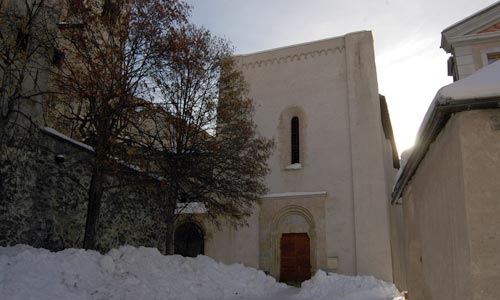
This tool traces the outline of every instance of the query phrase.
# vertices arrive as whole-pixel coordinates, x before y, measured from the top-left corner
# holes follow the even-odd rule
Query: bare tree
[[[208,30],[191,26],[186,26],[176,32],[172,41],[174,49],[162,62],[153,73],[152,81],[156,88],[151,97],[150,114],[146,117],[151,121],[149,126],[137,128],[136,132],[141,132],[142,138],[134,140],[140,141],[149,157],[151,173],[161,179],[164,213],[167,233],[166,254],[174,254],[174,227],[176,214],[191,203],[200,203],[206,207],[208,215],[214,220],[222,216],[232,221],[232,225],[242,225],[250,213],[253,205],[266,190],[263,180],[268,171],[266,162],[272,150],[273,142],[258,135],[253,120],[254,109],[252,100],[248,97],[247,86],[242,75],[235,67],[231,49],[225,40],[212,36]]]
[[[176,0],[93,0],[85,1],[69,0],[63,21],[59,25],[60,30],[56,45],[58,53],[64,57],[58,68],[54,68],[51,85],[53,98],[48,109],[48,118],[54,121],[55,127],[77,139],[84,141],[92,146],[95,152],[91,181],[88,194],[88,207],[83,248],[94,249],[96,245],[96,232],[99,220],[104,176],[116,164],[109,161],[120,155],[121,143],[125,140],[124,131],[128,127],[138,104],[138,99],[148,88],[148,80],[155,64],[172,51],[171,35],[175,28],[184,23],[188,8],[185,4]]]

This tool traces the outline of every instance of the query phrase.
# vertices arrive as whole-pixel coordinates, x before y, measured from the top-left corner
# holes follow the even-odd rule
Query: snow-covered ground
[[[179,300],[214,299],[266,299],[275,300],[279,299],[354,300],[390,300],[400,296],[394,285],[377,280],[372,277],[352,277],[326,273],[319,271],[311,280],[304,282],[301,289],[290,287],[276,281],[262,272],[239,264],[227,265],[216,262],[208,257],[186,258],[179,256],[164,256],[155,249],[151,248],[124,246],[102,255],[97,252],[78,249],[69,249],[56,253],[23,245],[12,247],[0,247],[0,299],[5,300],[23,299],[66,299],[77,300],[118,299],[122,300],[151,299]]]

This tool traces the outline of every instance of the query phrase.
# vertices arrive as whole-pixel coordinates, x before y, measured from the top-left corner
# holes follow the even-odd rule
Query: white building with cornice
[[[263,196],[253,215],[248,221],[249,226],[237,230],[223,226],[218,229],[198,217],[190,219],[199,229],[203,238],[203,253],[225,263],[241,263],[264,270],[282,281],[297,282],[307,279],[319,269],[346,274],[374,275],[378,278],[392,281],[392,271],[388,216],[388,207],[394,176],[399,163],[384,97],[379,95],[371,32],[364,31],[348,34],[344,36],[245,55],[237,56],[236,59],[249,85],[250,95],[256,103],[255,121],[261,134],[275,140],[276,148],[268,163],[271,171],[266,180],[270,193]],[[186,223],[179,221],[178,230],[188,230]]]

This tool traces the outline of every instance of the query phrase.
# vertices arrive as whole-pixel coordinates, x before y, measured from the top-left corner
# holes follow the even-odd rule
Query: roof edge
[[[464,30],[460,27],[466,26],[466,23],[470,22],[474,19],[482,15],[486,18],[486,23],[490,22],[498,16],[498,11],[500,11],[500,1],[490,5],[471,15],[445,28],[441,33],[441,43],[440,47],[445,50],[446,54],[451,52],[451,46],[452,42],[448,41],[449,38],[453,38],[456,34]],[[475,24],[476,27],[482,23],[478,24]],[[471,33],[466,33],[467,36]],[[498,10],[496,12],[492,10]],[[448,35],[452,35],[451,37]]]
[[[268,49],[254,52],[239,54],[234,55],[233,57],[236,58],[240,58],[247,57],[260,54],[281,50],[284,50],[296,47],[311,45],[317,43],[322,42],[331,41],[344,38],[347,36],[352,35],[366,33],[373,33],[369,30],[363,30],[359,31],[356,31],[348,33],[343,35],[332,37],[316,40],[298,43],[285,46]]]
[[[435,101],[429,116],[429,120],[422,129],[419,137],[420,141],[417,141],[406,163],[402,168],[402,170],[394,186],[392,194],[391,204],[395,204],[402,195],[404,189],[415,173],[426,154],[431,144],[444,127],[452,114],[458,112],[483,109],[500,108],[500,97],[480,98],[470,99],[450,102],[448,98],[440,97]]]
[[[478,16],[483,14],[489,10],[497,6],[500,6],[500,1],[495,3],[494,3],[467,17],[445,28],[442,32],[443,33],[461,25],[465,23]]]

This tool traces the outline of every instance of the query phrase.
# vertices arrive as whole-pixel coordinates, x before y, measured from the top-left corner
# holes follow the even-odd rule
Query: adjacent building
[[[500,62],[495,62],[500,47],[500,2],[446,29],[442,34],[443,48],[452,54],[450,59],[451,73],[457,81],[439,90],[426,115],[417,135],[417,142],[411,150],[403,153],[402,166],[397,178],[392,195],[391,218],[391,238],[393,261],[394,280],[399,289],[409,291],[409,299],[418,300],[498,299],[500,278],[500,181],[498,175],[500,168],[500,76]]]
[[[455,81],[467,77],[479,69],[495,61],[500,60],[500,1],[458,22],[443,30],[441,42],[441,48],[451,55],[448,61],[448,74],[453,77]]]

